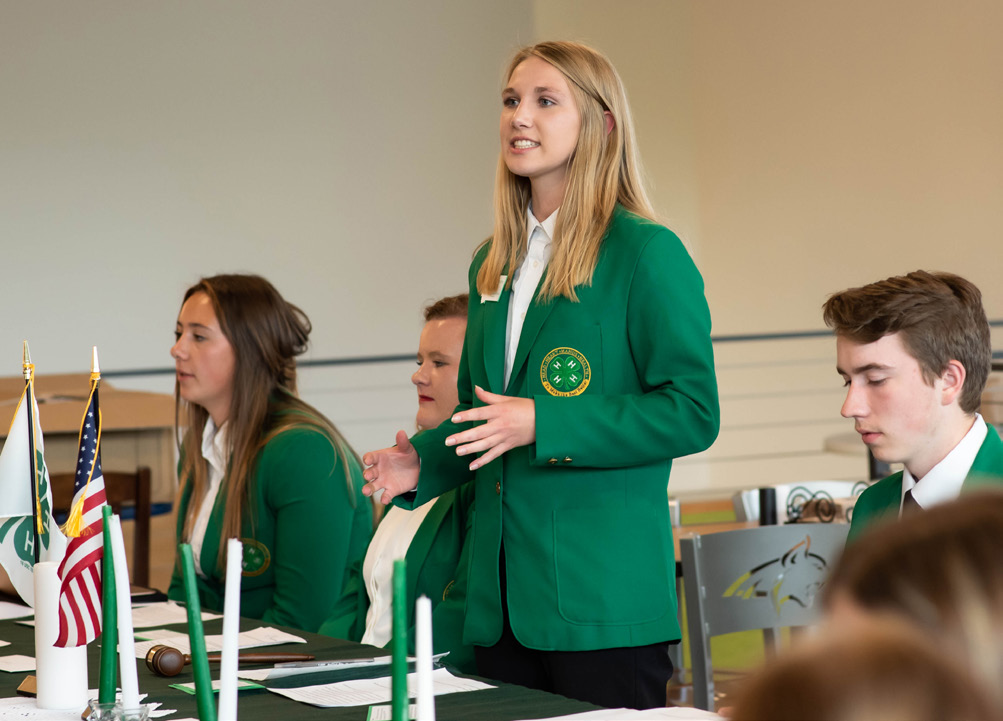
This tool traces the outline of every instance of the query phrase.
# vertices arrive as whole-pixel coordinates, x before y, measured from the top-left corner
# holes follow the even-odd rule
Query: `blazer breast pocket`
[[[528,382],[530,395],[548,394],[557,397],[569,397],[593,393],[603,393],[602,328],[597,324],[584,326],[578,325],[563,327],[555,323],[553,328],[540,333],[529,357]]]

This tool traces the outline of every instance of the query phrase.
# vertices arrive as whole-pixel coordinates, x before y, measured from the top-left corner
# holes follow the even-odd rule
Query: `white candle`
[[[120,679],[122,691],[122,709],[138,709],[140,705],[136,662],[129,575],[120,519],[116,513],[109,518],[109,531],[111,535],[115,580],[118,620]]]
[[[417,690],[416,717],[417,721],[435,721],[435,714],[433,673],[432,612],[430,598],[421,595],[416,602],[416,660]]]
[[[35,651],[37,693],[36,702],[39,709],[56,710],[77,710],[87,703],[87,646],[61,648],[53,645],[59,634],[58,608],[61,582],[58,573],[58,564],[54,562],[39,562],[34,565]]]
[[[237,721],[237,678],[239,645],[240,591],[242,563],[242,543],[237,539],[228,539],[225,587],[223,633],[220,673],[220,689],[218,707],[218,721]]]

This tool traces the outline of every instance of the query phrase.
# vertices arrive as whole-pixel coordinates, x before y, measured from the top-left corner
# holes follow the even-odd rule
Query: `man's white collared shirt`
[[[927,509],[956,499],[960,494],[962,486],[985,439],[988,431],[987,425],[981,415],[977,413],[973,426],[949,454],[929,471],[924,477],[917,481],[907,469],[903,470],[902,489],[902,498],[908,490],[912,490],[913,497],[921,508]]]

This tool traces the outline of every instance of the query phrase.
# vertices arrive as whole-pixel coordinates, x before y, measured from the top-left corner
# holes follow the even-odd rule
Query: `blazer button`
[[[563,459],[563,463],[570,463],[574,460],[570,457],[566,457]]]
[[[500,495],[500,481],[497,481],[496,484],[496,494],[499,495]]]
[[[552,458],[548,460],[548,464],[556,464],[558,461],[558,459],[554,458]]]

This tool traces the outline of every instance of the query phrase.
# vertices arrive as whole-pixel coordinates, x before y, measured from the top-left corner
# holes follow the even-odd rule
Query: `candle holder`
[[[119,706],[119,713],[116,717],[116,721],[149,721],[149,716],[151,708],[151,704],[140,704],[138,707],[129,709]]]
[[[101,702],[97,699],[93,699],[88,702],[88,706],[86,718],[87,721],[116,721],[121,718],[121,710],[118,701],[108,702]]]

